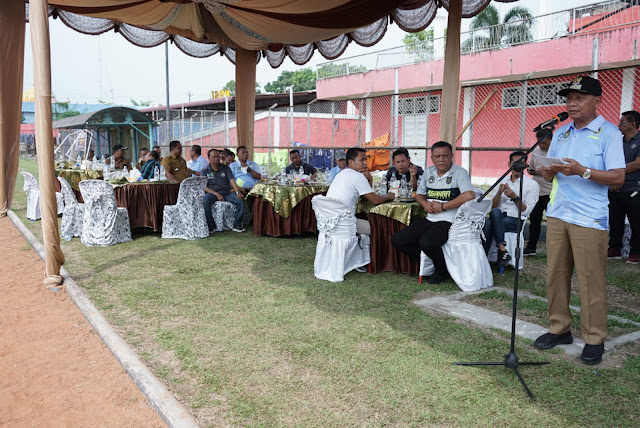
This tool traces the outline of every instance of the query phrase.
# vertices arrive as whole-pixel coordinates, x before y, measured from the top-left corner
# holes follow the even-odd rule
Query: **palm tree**
[[[466,53],[492,49],[497,49],[503,46],[509,46],[526,42],[532,39],[531,29],[532,23],[531,19],[532,15],[528,8],[516,6],[508,10],[501,23],[498,9],[491,3],[471,21],[470,28],[472,36],[463,43],[461,47],[462,53]]]

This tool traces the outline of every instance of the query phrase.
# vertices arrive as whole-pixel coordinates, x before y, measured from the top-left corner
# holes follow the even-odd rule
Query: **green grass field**
[[[519,370],[539,400],[532,405],[513,373],[501,367],[467,368],[452,365],[454,361],[500,361],[509,348],[508,337],[502,332],[480,329],[452,318],[425,312],[411,303],[420,292],[448,294],[459,290],[451,281],[433,288],[418,284],[417,278],[389,273],[373,275],[350,272],[342,283],[328,283],[313,278],[316,237],[273,238],[253,236],[250,227],[244,235],[226,231],[198,241],[162,240],[159,233],[134,233],[134,241],[107,248],[86,248],[78,238],[61,244],[66,257],[66,268],[148,366],[193,413],[201,425],[280,426],[563,426],[639,426],[640,344],[621,347],[609,358],[616,363],[588,368],[559,351],[541,352],[534,349],[530,341],[516,340],[517,350],[521,361],[551,360],[552,365]],[[639,296],[638,267],[619,262],[611,264],[610,281],[636,300]],[[520,287],[542,296],[545,292],[545,258],[527,259]],[[13,209],[40,239],[42,223],[25,220],[25,197],[19,175]],[[496,285],[511,287],[513,270],[496,277]],[[34,162],[22,160],[21,169],[38,172]]]

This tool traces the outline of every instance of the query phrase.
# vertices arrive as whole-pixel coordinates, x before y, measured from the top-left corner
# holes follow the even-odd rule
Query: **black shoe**
[[[534,345],[536,348],[544,350],[546,349],[550,349],[560,344],[572,344],[573,340],[570,330],[565,333],[561,334],[557,334],[547,333],[539,337],[535,340]]]
[[[523,255],[526,256],[536,256],[536,250],[537,249],[533,248],[526,247],[523,251]]]
[[[435,271],[431,276],[427,278],[427,283],[433,285],[439,284],[443,282],[447,279],[449,278],[449,274],[447,272],[443,273],[442,273]]]
[[[586,343],[580,358],[583,363],[590,365],[594,365],[599,364],[602,360],[602,356],[604,352],[604,343],[598,345],[592,345]]]
[[[505,251],[498,250],[497,261],[497,266],[500,267],[506,267],[510,260],[511,260],[511,256]]]

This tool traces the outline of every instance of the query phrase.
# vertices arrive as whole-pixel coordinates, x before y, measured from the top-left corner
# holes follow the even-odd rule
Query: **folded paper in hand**
[[[564,164],[565,162],[560,159],[556,158],[551,158],[539,155],[536,153],[533,154],[537,164],[541,164],[544,167],[548,167],[555,164]]]

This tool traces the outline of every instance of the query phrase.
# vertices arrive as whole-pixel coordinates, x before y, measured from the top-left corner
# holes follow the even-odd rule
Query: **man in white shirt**
[[[364,196],[372,204],[377,205],[394,199],[395,195],[392,192],[385,195],[379,195],[374,192],[367,178],[364,173],[367,167],[365,150],[358,148],[351,148],[346,152],[347,167],[339,174],[335,178],[330,186],[326,196],[343,201],[352,211],[355,217],[355,210],[356,204],[360,196]],[[370,235],[370,226],[368,221],[363,219],[357,219],[357,233],[364,235]]]
[[[191,160],[187,162],[187,167],[192,170],[192,176],[200,176],[202,170],[206,168],[209,164],[208,160],[201,156],[201,145],[193,145],[190,150],[190,156]]]
[[[427,279],[427,284],[441,284],[448,276],[444,255],[441,248],[448,239],[448,233],[457,212],[457,208],[475,196],[468,172],[463,168],[453,163],[453,152],[452,147],[448,142],[438,141],[431,146],[431,159],[434,165],[428,167],[422,176],[417,192],[416,200],[428,214],[426,219],[419,221],[412,221],[410,225],[393,235],[391,240],[393,247],[419,262],[421,250],[433,261],[435,271],[432,276]]]
[[[506,266],[512,257],[508,254],[504,237],[505,232],[518,232],[518,212],[520,205],[522,209],[521,218],[521,227],[523,226],[527,218],[537,203],[540,189],[538,184],[530,178],[522,174],[522,169],[517,167],[513,169],[510,177],[505,177],[494,194],[490,216],[485,223],[484,230],[485,237],[489,243],[493,237],[498,248],[497,266]],[[510,154],[509,167],[514,166],[525,153],[521,151],[515,151]],[[522,195],[520,195],[520,180],[523,180],[523,188]]]

